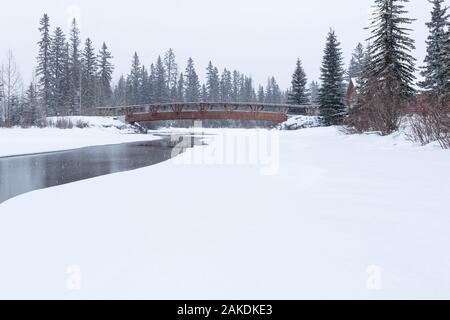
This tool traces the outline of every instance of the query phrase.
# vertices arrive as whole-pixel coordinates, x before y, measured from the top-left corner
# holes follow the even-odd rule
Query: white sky
[[[52,28],[58,25],[68,31],[68,23],[74,15],[79,17],[83,38],[90,36],[98,50],[104,40],[112,51],[116,67],[115,78],[129,71],[132,55],[136,50],[146,66],[153,62],[159,53],[163,54],[169,47],[174,48],[180,68],[184,71],[186,61],[189,56],[193,57],[199,73],[203,78],[208,61],[212,60],[219,68],[237,69],[253,76],[256,82],[264,84],[269,75],[274,75],[283,88],[288,88],[297,57],[302,59],[309,81],[318,79],[326,35],[330,27],[334,27],[341,42],[347,64],[354,46],[368,37],[368,31],[362,29],[367,25],[369,10],[374,0],[157,0],[129,0],[125,1],[97,0],[12,0],[0,0],[2,4],[0,14],[0,54],[4,55],[8,49],[12,49],[25,80],[29,80],[36,63],[37,48],[36,43],[39,39],[38,22],[44,11],[50,15]],[[428,32],[424,22],[429,21],[431,6],[426,0],[413,0],[407,5],[411,17],[418,19],[413,26],[417,48],[416,56],[421,64],[425,53],[425,40]]]

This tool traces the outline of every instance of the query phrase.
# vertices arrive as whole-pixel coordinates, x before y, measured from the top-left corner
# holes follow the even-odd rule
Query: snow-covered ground
[[[0,298],[84,298],[209,299],[224,298],[243,299],[358,298],[450,298],[450,152],[431,147],[421,148],[408,143],[401,136],[343,135],[335,128],[315,128],[295,131],[210,130],[219,135],[206,137],[210,145],[194,148],[168,162],[130,172],[120,173],[26,194],[0,205]],[[260,161],[233,162],[233,151],[239,150],[233,142],[256,141],[262,146],[270,140],[271,151],[263,150]]]
[[[0,157],[26,154],[46,152],[65,150],[98,145],[116,144],[137,141],[148,141],[156,139],[153,135],[136,134],[121,121],[115,118],[97,117],[69,117],[74,126],[78,120],[89,124],[89,128],[79,129],[78,128],[68,129],[46,128],[42,129],[36,128],[27,129],[15,128],[12,129],[0,128]],[[56,118],[50,119],[56,121]]]

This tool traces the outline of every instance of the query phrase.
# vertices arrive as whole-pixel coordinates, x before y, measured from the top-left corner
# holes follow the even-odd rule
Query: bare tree
[[[3,90],[4,96],[2,104],[2,112],[3,122],[8,126],[12,126],[13,114],[13,109],[16,105],[18,101],[20,94],[22,90],[22,79],[20,74],[19,69],[15,61],[13,54],[11,50],[9,50],[6,55],[5,60],[1,67],[0,76],[1,82],[3,86]]]

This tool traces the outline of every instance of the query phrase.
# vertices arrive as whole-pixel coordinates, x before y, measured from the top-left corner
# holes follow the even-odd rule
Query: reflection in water
[[[157,141],[132,143],[116,145],[90,147],[81,149],[44,154],[4,158],[0,158],[0,203],[19,195],[27,192],[100,176],[113,173],[132,170],[163,162],[171,158],[172,150],[178,143],[167,138]]]

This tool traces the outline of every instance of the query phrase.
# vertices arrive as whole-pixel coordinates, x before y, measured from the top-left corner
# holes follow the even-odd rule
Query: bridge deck
[[[140,122],[163,121],[174,120],[240,120],[249,121],[253,120],[260,121],[268,121],[280,123],[286,121],[290,110],[301,110],[309,113],[316,106],[308,105],[301,105],[250,103],[207,103],[202,102],[198,103],[166,103],[143,105],[139,105],[112,107],[103,107],[97,109],[104,115],[109,115],[112,113],[125,115],[127,123]]]

